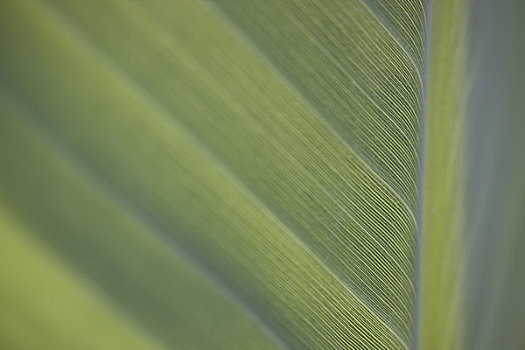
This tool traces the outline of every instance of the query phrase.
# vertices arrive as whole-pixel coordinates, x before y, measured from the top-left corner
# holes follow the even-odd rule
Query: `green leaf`
[[[463,347],[464,248],[465,196],[465,151],[467,2],[450,0],[436,1],[430,8],[425,1],[207,0],[96,0],[79,2],[66,0],[21,0],[0,2],[0,263],[8,268],[0,272],[0,339],[0,348],[43,349],[99,348],[118,349],[414,349],[453,349]]]
[[[424,224],[423,228],[421,265],[420,349],[462,349],[465,345],[462,338],[463,331],[462,308],[464,295],[463,284],[465,266],[464,253],[465,208],[464,204],[465,190],[465,128],[466,88],[465,69],[467,52],[466,37],[467,24],[465,17],[467,3],[462,1],[435,1],[432,8],[433,20],[430,49],[428,85],[428,99],[426,125],[423,219]]]
[[[2,329],[0,334],[3,348],[17,349],[22,348],[38,348],[113,349],[117,348],[128,349],[166,349],[141,332],[114,307],[90,285],[67,270],[62,264],[43,247],[31,238],[25,228],[12,217],[7,209],[3,207],[0,216],[1,233],[0,242],[2,247],[0,276],[3,282],[0,288],[0,296],[2,311]]]

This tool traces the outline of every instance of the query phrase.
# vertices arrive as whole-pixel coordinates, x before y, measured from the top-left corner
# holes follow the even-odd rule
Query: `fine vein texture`
[[[293,1],[97,0],[77,2],[66,0],[19,0],[0,3],[1,162],[0,191],[3,203],[27,228],[27,240],[42,242],[42,254],[81,277],[115,313],[118,321],[134,329],[136,347],[147,341],[177,349],[332,349],[409,349],[415,345],[415,319],[418,288],[415,274],[419,251],[422,133],[424,113],[427,5],[420,1]],[[75,280],[69,278],[64,292],[76,298]],[[25,338],[18,332],[6,340],[17,347]],[[41,348],[58,349],[52,344],[42,344]]]
[[[432,2],[432,21],[429,72],[428,102],[427,107],[424,188],[424,206],[421,273],[421,305],[419,331],[419,345],[421,349],[445,349],[449,350],[462,348],[462,334],[463,276],[464,269],[463,248],[465,219],[464,204],[464,176],[465,168],[464,131],[466,102],[465,69],[467,49],[466,42],[466,25],[467,1],[443,0]]]

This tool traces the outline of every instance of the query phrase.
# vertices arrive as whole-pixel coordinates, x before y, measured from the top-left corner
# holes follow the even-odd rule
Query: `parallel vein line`
[[[412,55],[408,52],[406,48],[397,37],[387,26],[381,19],[373,10],[365,0],[359,0],[363,5],[364,8],[369,12],[372,17],[374,17],[377,21],[391,37],[397,44],[407,57],[415,69],[417,73],[421,88],[425,87],[424,86],[422,75]]]
[[[175,254],[185,260],[195,271],[200,273],[214,287],[217,282],[219,293],[227,292],[229,300],[233,295],[233,301],[242,309],[247,308],[244,312],[249,312],[249,317],[255,317],[262,322],[265,322],[235,293],[191,256],[183,246],[179,245],[175,239],[168,239],[169,234],[155,222],[150,219],[148,215],[135,204],[120,193],[111,188],[104,177],[96,173],[82,157],[78,156],[70,146],[63,144],[61,139],[57,139],[55,135],[51,136],[49,131],[44,132],[33,115],[25,115],[23,119],[36,126],[32,129],[40,134],[50,144],[55,148],[57,154],[67,163],[74,168],[98,190],[128,212],[130,217],[134,218],[150,231],[164,241],[168,241]],[[205,155],[225,176],[238,189],[258,207],[269,219],[280,227],[285,232],[313,259],[321,266],[358,302],[373,315],[408,349],[404,342],[397,333],[393,330],[371,309],[336,275],[331,271],[317,255],[308,248],[296,234],[277,218],[274,213],[270,210],[218,159],[188,131],[177,123],[179,128],[201,153]],[[150,100],[151,96],[140,91],[135,91],[141,96],[147,100],[150,104],[154,103],[153,107],[157,113],[164,115],[168,112],[160,105]],[[134,91],[141,88],[124,77],[118,77],[134,87]],[[270,325],[264,324],[268,329],[272,329]]]
[[[389,119],[392,123],[405,138],[407,142],[413,150],[415,156],[418,154],[412,142],[396,121],[380,106],[377,103],[352,76],[348,74],[347,70],[342,67],[342,66],[329,51],[325,49],[316,37],[294,16],[293,17],[289,17],[309,38],[325,55],[332,63],[344,73],[345,77],[349,79],[351,82],[381,113]],[[400,163],[404,163],[395,155],[394,156]],[[365,107],[361,103],[357,103],[361,107]],[[414,179],[411,179],[414,184],[415,187]],[[364,154],[362,157],[365,158]],[[276,70],[279,68],[275,68]],[[306,96],[304,99],[306,100]]]
[[[407,278],[413,289],[413,284],[406,271],[401,267],[399,263],[388,251],[383,245],[379,243],[375,237],[366,229],[365,229],[351,213],[338,202],[336,202],[337,207],[341,210],[348,215],[348,216],[354,223],[360,227],[362,231],[366,233],[377,245],[383,252],[389,256],[392,260],[400,269]],[[288,160],[293,163],[301,169],[308,176],[310,180],[317,184],[323,193],[329,194],[327,190],[320,183],[318,179],[311,175],[307,168],[285,150],[283,150],[283,154],[285,154]],[[209,150],[209,146],[208,146],[203,142],[190,130],[185,127],[182,123],[177,120],[176,123],[182,127],[195,138],[202,147]],[[184,64],[188,70],[192,71],[193,74],[198,75],[203,75],[194,66],[184,60],[184,59],[180,59],[184,61]],[[214,158],[218,159],[220,158],[213,154]],[[229,172],[234,174],[236,176],[234,171],[230,170]],[[151,96],[147,91],[145,93]],[[275,210],[271,209],[269,210],[273,212]],[[219,162],[224,163],[221,159]],[[212,154],[211,152],[208,153]]]
[[[378,16],[385,25],[385,26],[389,27],[389,30],[392,31],[392,35],[396,36],[401,42],[403,40],[399,38],[400,34],[399,31],[393,28],[385,23],[386,20],[377,12],[379,12],[374,5],[371,4],[370,0],[361,0],[366,3],[366,6],[370,7],[373,12]],[[423,13],[422,20],[422,28],[426,28],[427,22],[425,7],[421,0],[419,0],[420,8],[418,9],[415,4],[409,9],[417,11],[419,10]],[[418,26],[411,15],[410,17],[411,12],[407,12],[404,8],[404,13],[409,18],[407,18],[414,27]],[[424,38],[419,31],[415,33],[420,41],[424,43]],[[412,43],[416,43],[412,37]],[[416,61],[415,57],[413,61]]]
[[[357,21],[353,23],[355,23],[357,27],[359,27],[363,35],[370,40],[374,40],[369,34],[369,30]],[[342,31],[348,39],[350,37],[348,34],[346,29],[341,25],[340,20],[329,20]],[[329,18],[333,17],[332,16],[329,11],[326,10],[325,6],[320,5],[316,3],[316,8],[323,13]],[[294,21],[298,24],[300,24],[299,27],[304,27],[304,30],[310,32],[310,36],[315,37],[315,35],[307,27],[303,25],[299,18]],[[324,45],[317,40],[319,43],[320,50],[324,53],[330,51]],[[296,17],[295,13],[288,13],[291,11],[287,11],[287,15],[290,19],[290,16]],[[365,59],[370,63],[372,63],[368,55],[364,54]],[[405,86],[399,87],[407,93],[409,92]],[[414,98],[419,99],[414,94]],[[405,68],[409,68],[406,65]],[[417,68],[416,71],[417,74]]]
[[[336,203],[337,207],[347,214],[350,219],[360,227],[362,231],[370,237],[384,253],[388,255],[400,269],[406,277],[413,289],[413,282],[408,276],[407,272],[401,267],[399,263],[388,251],[383,245],[379,243],[375,237],[367,230],[349,213],[347,209],[343,208],[340,203]],[[314,177],[312,177],[307,169],[285,150],[283,152],[289,161],[294,163],[304,171],[304,173],[309,175],[310,180],[318,184],[322,191],[326,194],[329,194],[324,187],[320,185],[318,180]],[[194,132],[189,129],[181,122],[175,119],[174,122],[193,136],[197,143],[201,145],[203,149],[210,150],[209,146],[197,137]],[[188,70],[192,71],[193,74],[198,75],[202,75],[202,73],[189,61],[183,58],[180,58]],[[146,95],[150,96],[153,103],[152,104],[162,105],[162,103],[146,90],[134,81],[135,85]],[[224,161],[211,152],[207,152],[225,166]],[[161,106],[164,108],[166,114],[171,114],[165,106]],[[230,173],[237,177],[232,169],[228,167]],[[130,78],[128,79],[134,79],[124,71],[122,73]],[[170,40],[174,38],[170,38],[166,41],[166,45],[169,45]],[[150,22],[148,25],[155,26],[155,23]],[[274,209],[269,208],[270,211],[274,212]],[[268,204],[262,204],[266,206]]]
[[[311,104],[308,100],[289,79],[280,72],[273,63],[263,52],[253,40],[248,36],[227,16],[219,9],[207,0],[199,0],[204,3],[209,4],[209,8],[228,24],[229,27],[236,33],[238,38],[248,46],[270,69],[276,72],[276,74],[280,79],[288,88],[308,109],[323,125],[326,129],[358,159],[371,174],[388,188],[390,192],[396,196],[404,206],[411,217],[417,232],[418,228],[418,223],[413,211],[400,193],[396,190],[375,170],[374,170],[367,160],[348,143],[341,136],[328,122],[320,113],[316,107]]]
[[[276,217],[272,211],[260,201],[258,197],[237,178],[220,159],[218,159],[208,150],[207,146],[196,139],[192,132],[186,128],[174,118],[169,119],[176,122],[177,127],[184,131],[186,135],[190,138],[197,148],[207,156],[226,176],[238,188],[260,208],[268,217],[282,228],[290,237],[337,281],[348,293],[393,334],[407,350],[408,347],[402,338],[378,315],[350,289],[351,288],[338,277],[298,236]],[[125,81],[127,86],[132,86],[138,95],[143,97],[159,114],[166,116],[172,115],[167,108],[151,94],[145,90],[128,74],[118,66],[116,62],[98,49],[74,26],[66,19],[55,8],[49,7],[46,3],[46,8],[54,13],[62,19],[61,24],[67,27],[69,31],[84,47],[90,53],[96,52],[95,57],[112,72],[120,80]],[[350,148],[359,160],[394,193],[399,197],[399,194],[394,190],[351,148]],[[399,198],[413,217],[415,225],[417,226],[417,222],[412,212],[404,200]],[[337,133],[336,135],[343,144],[347,145]],[[328,129],[335,133],[331,127]],[[326,125],[323,117],[321,120]]]

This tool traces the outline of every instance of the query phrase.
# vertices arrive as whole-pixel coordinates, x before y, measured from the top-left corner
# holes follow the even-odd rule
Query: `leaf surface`
[[[461,185],[461,95],[464,70],[461,59],[446,64],[463,42],[452,36],[463,26],[463,2],[448,17],[446,9],[454,2],[443,1],[433,12],[432,27],[442,34],[428,67],[429,6],[423,1],[244,1],[222,0],[211,1],[19,0],[0,4],[0,157],[4,170],[0,174],[0,194],[8,216],[16,222],[1,228],[7,242],[20,231],[38,253],[29,254],[15,241],[19,253],[6,256],[19,266],[28,285],[40,260],[50,261],[45,273],[60,280],[57,292],[81,305],[97,305],[103,315],[84,317],[106,317],[113,325],[116,342],[123,326],[136,348],[173,348],[410,349],[420,344],[459,345],[455,331],[458,280],[450,265],[439,264],[444,253],[457,259],[461,232]],[[49,339],[68,330],[62,322],[48,328],[41,326],[33,339]],[[22,331],[0,340],[22,345]],[[20,285],[8,283],[3,291],[13,299]],[[428,238],[420,252],[423,214]],[[64,322],[71,317],[58,308],[54,316]],[[19,299],[41,304],[35,296],[22,294]],[[422,206],[423,170],[430,176],[425,181],[425,202]],[[448,212],[433,219],[434,205]],[[456,143],[446,143],[442,137],[452,132]],[[428,151],[423,162],[425,127]],[[31,327],[29,317],[19,327]],[[4,278],[17,281],[13,271]],[[58,349],[44,341],[43,347]]]

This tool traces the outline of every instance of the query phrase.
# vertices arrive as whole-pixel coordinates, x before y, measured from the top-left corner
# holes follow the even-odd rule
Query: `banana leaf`
[[[264,0],[91,0],[3,0],[0,9],[0,349],[522,349],[525,344],[525,314],[522,248],[525,172],[523,131],[522,80],[523,27],[520,23],[518,1],[414,0]]]

